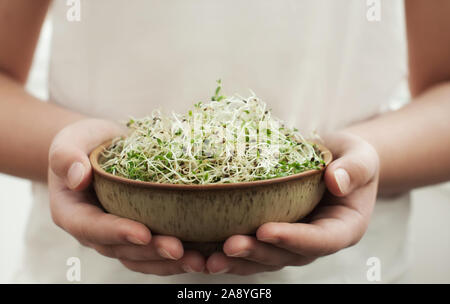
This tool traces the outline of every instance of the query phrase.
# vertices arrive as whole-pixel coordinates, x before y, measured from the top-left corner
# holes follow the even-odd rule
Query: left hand
[[[324,179],[328,190],[319,204],[309,217],[309,223],[278,223],[272,222],[264,224],[257,230],[256,237],[244,235],[234,235],[227,239],[223,247],[223,252],[217,252],[210,256],[206,264],[206,269],[210,274],[229,273],[243,275],[248,275],[268,271],[275,271],[287,266],[302,266],[310,263],[319,257],[331,254],[357,243],[362,237],[367,229],[376,199],[379,170],[379,163],[378,154],[372,146],[362,139],[349,133],[342,132],[325,138],[325,144],[331,151],[335,159],[326,169]]]

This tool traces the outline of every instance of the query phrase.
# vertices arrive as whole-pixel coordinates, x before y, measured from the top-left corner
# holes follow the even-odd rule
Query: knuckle
[[[275,266],[273,267],[272,268],[267,270],[269,272],[273,272],[281,270],[286,266]]]
[[[123,266],[124,266],[128,269],[134,272],[142,273],[144,274],[148,274],[150,273],[146,271],[141,267],[140,267],[134,263],[132,263],[128,261],[120,259],[119,260]]]
[[[265,265],[267,265],[273,267],[282,267],[288,264],[284,255],[277,255],[279,254],[273,255],[269,254],[269,255],[262,254],[258,254],[254,253],[255,254],[250,254],[248,258],[253,261],[260,264]]]
[[[111,221],[111,225],[112,223],[113,227],[116,227],[117,231],[121,236],[125,236],[126,233],[123,228],[129,226],[130,222],[130,220],[126,218],[120,217],[113,218],[111,219],[109,214],[108,213],[104,213],[102,216],[102,220],[105,221]]]
[[[349,246],[347,247],[350,247],[356,245],[361,240],[364,235],[365,229],[358,229],[358,233],[357,231],[355,235],[350,242]]]
[[[57,143],[53,143],[50,148],[49,151],[49,159],[50,163],[53,163],[61,161],[64,157],[66,152],[64,148],[61,144]]]
[[[335,253],[339,250],[335,248],[330,246],[324,246],[326,247],[316,249],[310,256],[314,255],[317,256],[327,256]]]
[[[87,241],[82,239],[76,238],[79,243],[83,246],[88,247],[92,247],[92,244],[88,242]]]
[[[110,249],[111,253],[114,257],[115,258],[123,260],[138,260],[133,252],[129,252],[129,250],[127,250],[127,247],[119,246],[111,246]]]
[[[369,175],[369,179],[379,168],[379,156],[377,152],[374,147],[370,144],[364,141],[364,145],[362,150],[363,152],[364,157],[360,157],[358,158],[359,160],[358,165],[360,169],[361,170],[365,170],[364,172]]]
[[[97,223],[104,223],[104,224],[108,223],[112,228],[111,232],[116,238],[121,239],[125,238],[129,229],[130,221],[129,219],[121,217],[116,217],[114,218],[110,216],[112,215],[108,213],[104,213],[99,216]]]
[[[327,230],[323,232],[327,234],[324,237],[324,239],[328,240],[321,245],[319,246],[316,245],[309,256],[306,257],[318,257],[327,256],[335,253],[340,250],[340,241],[335,238],[332,231]]]
[[[76,235],[77,238],[84,241],[85,242],[89,243],[91,242],[95,243],[92,233],[90,230],[83,226],[80,227],[79,226],[73,234]]]
[[[61,177],[68,168],[67,167],[69,164],[65,161],[68,159],[68,155],[70,155],[70,151],[68,151],[68,149],[63,147],[59,145],[54,145],[51,149],[49,153],[49,161],[50,167],[55,174]]]
[[[52,220],[56,226],[61,227],[59,228],[64,228],[61,219],[58,215],[56,211],[52,208],[50,210]]]
[[[321,257],[322,256],[328,256],[336,253],[342,249],[343,249],[342,243],[339,241],[333,241],[335,242],[331,242],[328,246],[326,246],[320,250],[318,252],[315,256]]]
[[[310,258],[300,257],[301,256],[297,257],[290,263],[290,265],[295,266],[303,266],[309,264],[315,260],[315,258]]]
[[[106,246],[95,246],[94,249],[100,254],[107,257],[112,258],[119,258],[116,253],[114,249],[110,247]]]
[[[77,229],[74,228],[73,225],[68,222],[64,219],[64,216],[57,212],[54,208],[50,208],[50,212],[52,221],[53,221],[56,226],[62,229],[71,235],[83,246],[90,247],[90,242],[86,239],[82,233],[77,233]]]
[[[365,160],[361,158],[355,158],[352,160],[354,169],[353,173],[357,179],[362,181],[367,182],[370,180],[372,173],[368,163]]]
[[[113,257],[119,259],[123,259],[128,258],[126,257],[128,256],[119,250],[115,249],[111,249]]]
[[[348,247],[350,247],[356,245],[359,241],[361,239],[358,238],[356,239],[354,239],[350,242]]]

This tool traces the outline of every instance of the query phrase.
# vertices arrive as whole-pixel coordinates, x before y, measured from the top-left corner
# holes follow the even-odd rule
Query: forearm
[[[26,93],[22,85],[5,74],[0,72],[0,171],[9,174],[21,177],[44,181],[47,179],[48,156],[48,150],[52,140],[56,133],[65,126],[84,117],[80,114],[66,110],[62,108],[39,100]]]
[[[380,177],[379,190],[380,194],[390,195],[418,187],[445,181],[450,179],[450,81],[430,88],[418,96],[409,104],[400,110],[384,114],[368,121],[352,125],[344,130],[357,135],[372,143],[378,153],[380,160]]]

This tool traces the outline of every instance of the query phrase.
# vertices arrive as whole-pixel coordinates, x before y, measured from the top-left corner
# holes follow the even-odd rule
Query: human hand
[[[131,270],[148,274],[169,275],[187,272],[200,272],[204,270],[205,261],[201,254],[193,251],[184,252],[182,244],[176,237],[158,235],[153,237],[148,228],[140,223],[104,212],[99,203],[91,186],[92,174],[88,155],[95,147],[109,139],[126,133],[119,125],[109,121],[96,119],[86,119],[70,125],[61,130],[54,138],[49,151],[49,163],[48,178],[51,214],[54,222],[78,240],[82,245],[90,247],[105,256],[118,259],[126,267]]]
[[[243,235],[235,235],[227,239],[223,247],[223,253],[215,253],[209,257],[206,263],[206,267],[209,273],[229,273],[241,275],[248,275],[260,272],[275,271],[287,266],[301,266],[310,263],[319,257],[331,254],[355,244],[361,239],[367,228],[376,199],[379,169],[379,162],[377,153],[372,146],[362,139],[354,135],[342,132],[325,138],[325,144],[332,152],[335,159],[326,169],[324,179],[328,190],[319,204],[309,217],[309,223],[267,223],[259,227],[255,237]]]

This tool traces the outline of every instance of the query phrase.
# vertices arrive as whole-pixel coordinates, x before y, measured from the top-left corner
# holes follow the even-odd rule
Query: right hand
[[[97,119],[85,119],[69,125],[60,131],[54,138],[49,151],[49,163],[48,178],[51,214],[54,222],[78,240],[81,244],[92,248],[104,256],[119,259],[124,266],[133,271],[149,274],[164,275],[170,275],[188,272],[203,272],[205,265],[205,260],[200,253],[192,251],[184,252],[181,241],[175,237],[158,235],[152,236],[150,230],[144,225],[129,219],[123,218],[104,212],[99,203],[91,185],[92,171],[88,155],[96,146],[114,137],[125,134],[125,130],[113,122]]]

